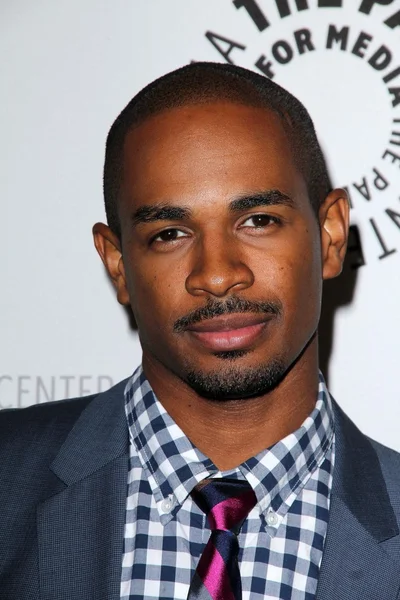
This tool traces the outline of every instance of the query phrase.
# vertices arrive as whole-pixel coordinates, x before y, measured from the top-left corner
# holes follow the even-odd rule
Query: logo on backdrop
[[[350,241],[349,251],[354,253],[354,266],[361,266],[369,262],[386,259],[400,250],[400,43],[400,2],[396,0],[272,0],[231,0],[232,18],[204,32],[206,39],[216,51],[216,59],[251,68],[274,80],[290,90],[304,102],[313,117],[327,160],[334,184],[347,189],[352,209],[353,237]],[[366,251],[365,257],[361,249],[361,242]]]
[[[52,375],[48,376],[32,375],[22,375],[0,374],[0,410],[3,409],[16,407],[20,408],[35,404],[62,399],[85,396],[85,395],[96,394],[106,390],[113,386],[113,379],[108,375]]]

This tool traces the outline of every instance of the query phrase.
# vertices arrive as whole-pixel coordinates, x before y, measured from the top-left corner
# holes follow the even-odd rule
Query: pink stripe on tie
[[[235,600],[235,597],[232,591],[230,582],[224,561],[219,553],[212,543],[209,542],[204,550],[197,567],[197,572],[213,600]]]
[[[212,530],[222,530],[227,531],[232,529],[239,522],[246,517],[251,509],[254,505],[254,493],[252,490],[244,493],[237,497],[232,497],[222,501],[213,507],[208,514],[208,519]]]

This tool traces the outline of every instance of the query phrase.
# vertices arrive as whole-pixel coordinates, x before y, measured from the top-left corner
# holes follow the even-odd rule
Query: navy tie
[[[246,481],[225,479],[206,480],[197,485],[192,492],[192,497],[201,510],[206,514],[211,530],[211,536],[201,556],[189,590],[188,600],[241,600],[242,596],[241,580],[238,562],[239,545],[237,536],[247,516],[256,503],[256,497],[250,485]]]

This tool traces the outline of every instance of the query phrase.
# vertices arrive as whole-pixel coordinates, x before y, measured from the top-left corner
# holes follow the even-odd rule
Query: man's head
[[[323,157],[308,113],[297,99],[268,79],[239,67],[209,63],[196,63],[162,77],[140,92],[127,106],[111,128],[107,142],[104,183],[108,227],[99,224],[94,227],[96,245],[117,288],[119,302],[132,306],[146,360],[154,362],[166,373],[183,381],[204,397],[225,398],[255,396],[274,388],[301,356],[307,361],[307,349],[315,338],[320,312],[322,280],[339,274],[345,250],[347,226],[347,204],[344,192],[331,190]]]
[[[214,101],[224,101],[271,110],[280,116],[293,146],[293,153],[296,161],[305,178],[311,202],[317,214],[320,205],[330,190],[331,186],[323,155],[310,116],[299,100],[268,78],[238,66],[207,62],[198,62],[169,73],[148,85],[131,100],[112,125],[107,138],[104,172],[104,189],[105,205],[108,224],[115,234],[120,235],[120,224],[118,214],[118,200],[123,177],[122,166],[123,149],[127,133],[151,116],[172,108],[191,105],[208,104]]]

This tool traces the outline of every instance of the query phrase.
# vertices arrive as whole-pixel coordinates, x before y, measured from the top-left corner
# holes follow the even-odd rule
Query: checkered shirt
[[[210,533],[205,516],[192,500],[190,493],[196,484],[207,477],[228,477],[248,480],[256,495],[257,503],[245,522],[239,535],[239,560],[244,600],[313,600],[315,596],[327,527],[334,460],[334,424],[331,400],[321,374],[316,407],[298,430],[234,469],[222,472],[201,452],[194,446],[165,410],[154,394],[140,366],[126,385],[126,409],[130,438],[130,467],[128,475],[127,503],[120,598],[126,600],[186,600],[191,580]]]

